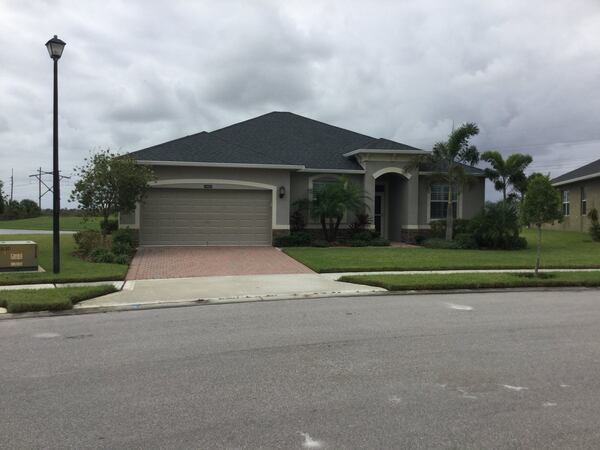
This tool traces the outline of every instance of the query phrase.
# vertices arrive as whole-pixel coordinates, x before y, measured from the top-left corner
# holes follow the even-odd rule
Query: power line
[[[38,205],[41,210],[42,206],[42,197],[48,193],[53,191],[52,186],[48,186],[43,179],[43,175],[53,175],[54,171],[43,171],[41,167],[38,167],[37,173],[29,175],[30,179],[32,177],[38,179]],[[59,171],[59,182],[64,179],[69,179],[72,177],[68,176],[60,175]],[[46,191],[42,192],[42,184],[44,187]]]

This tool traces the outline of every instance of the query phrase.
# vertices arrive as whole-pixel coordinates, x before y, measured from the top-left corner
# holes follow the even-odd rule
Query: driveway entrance
[[[184,246],[169,247],[140,247],[137,252],[132,262],[126,280],[181,278],[211,276],[246,275],[291,274],[312,273],[314,272],[274,247],[252,247],[224,246],[204,247]]]

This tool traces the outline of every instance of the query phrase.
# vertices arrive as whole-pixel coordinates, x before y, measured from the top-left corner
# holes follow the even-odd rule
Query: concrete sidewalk
[[[423,270],[401,271],[381,271],[359,272],[345,272],[321,273],[320,275],[333,280],[337,280],[343,276],[370,275],[413,275],[436,274],[457,274],[480,273],[534,273],[534,269],[485,269],[471,270],[468,269],[464,270]],[[600,272],[600,268],[583,268],[581,269],[540,269],[540,272],[548,273],[551,272]]]
[[[231,301],[283,298],[350,295],[379,292],[385,292],[382,288],[339,282],[318,274],[255,275],[203,277],[155,280],[139,280],[126,282],[121,291],[79,303],[74,309],[98,308],[191,302],[196,301],[224,302]]]

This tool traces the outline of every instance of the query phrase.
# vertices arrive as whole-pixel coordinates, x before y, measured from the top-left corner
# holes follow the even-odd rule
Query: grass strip
[[[0,229],[44,230],[51,231],[52,229],[52,215],[43,215],[34,218],[7,220],[0,220]],[[100,230],[100,225],[101,217],[94,217],[86,218],[79,216],[66,216],[62,215],[60,219],[60,229],[67,231],[78,231],[88,229]]]
[[[0,285],[30,284],[43,283],[62,283],[88,281],[115,281],[124,279],[129,266],[124,264],[92,263],[73,255],[75,248],[75,243],[72,235],[61,235],[61,274],[52,274],[52,235],[0,235],[0,240],[30,240],[38,243],[39,263],[47,272],[26,273],[22,272],[0,272]]]
[[[6,308],[9,313],[17,313],[39,311],[55,311],[72,309],[73,305],[81,301],[111,293],[117,290],[112,284],[98,286],[68,287],[49,289],[30,289],[20,290],[0,291],[0,306]]]
[[[536,277],[531,274],[517,273],[482,273],[448,274],[427,274],[405,275],[401,274],[379,275],[354,275],[341,277],[340,281],[380,287],[390,291],[421,290],[481,289],[492,288],[546,287],[600,287],[600,272],[554,272],[545,273],[540,277]]]
[[[529,269],[534,266],[536,257],[535,238],[533,230],[525,230],[522,234],[528,241],[529,245],[527,249],[510,251],[496,250],[474,250],[434,249],[419,247],[412,248],[376,247],[289,248],[284,249],[285,253],[318,273],[335,272],[385,271],[420,270],[517,269]],[[544,230],[541,256],[543,268],[564,269],[600,268],[600,242],[593,242],[587,233]]]

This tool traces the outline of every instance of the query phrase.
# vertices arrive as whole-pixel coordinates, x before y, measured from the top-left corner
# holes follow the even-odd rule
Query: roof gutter
[[[175,161],[165,161],[143,160],[137,160],[136,162],[141,165],[162,166],[173,166],[196,167],[208,167],[231,168],[246,168],[269,169],[279,169],[300,170],[305,168],[305,165],[263,164],[226,163],[197,162]]]
[[[600,177],[600,172],[599,172],[591,174],[562,181],[555,182],[551,182],[552,186],[561,186],[567,184],[576,183],[574,182],[582,181],[598,177]]]
[[[431,152],[422,150],[411,150],[407,149],[403,150],[398,149],[394,150],[390,149],[357,149],[346,153],[342,156],[349,157],[354,156],[361,153],[366,154],[381,154],[416,155],[427,154]]]

